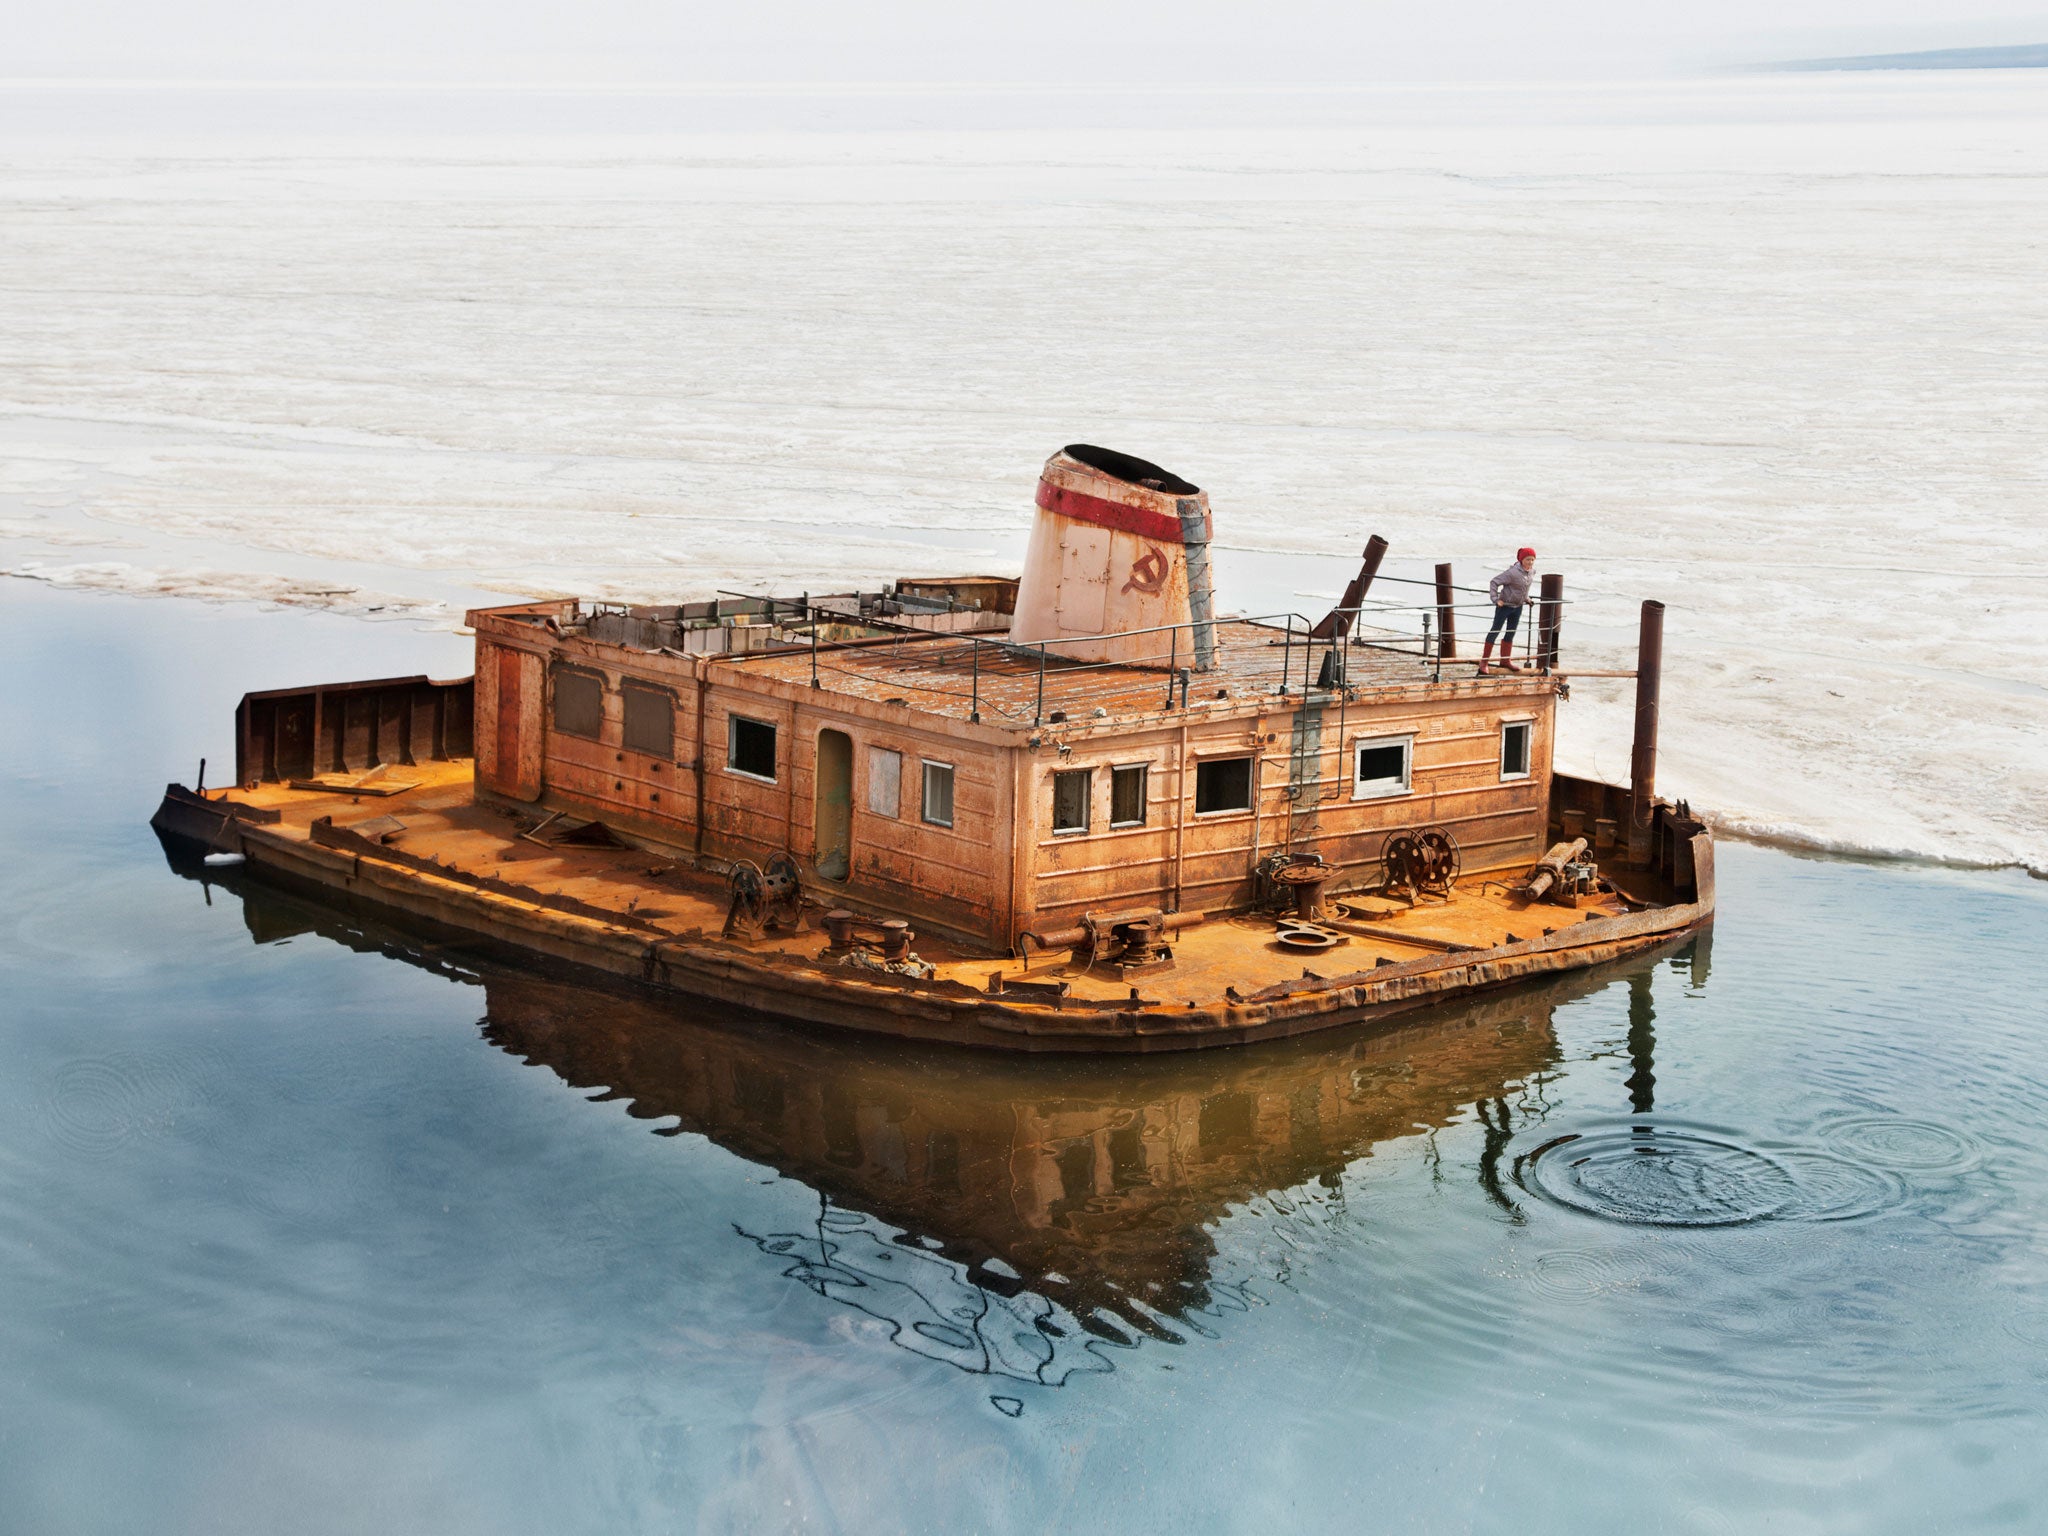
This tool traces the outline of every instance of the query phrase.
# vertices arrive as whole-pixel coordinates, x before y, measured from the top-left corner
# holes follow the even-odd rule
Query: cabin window
[[[902,767],[902,753],[891,749],[870,746],[868,750],[866,804],[869,813],[893,819],[900,818]]]
[[[1500,777],[1505,780],[1529,777],[1533,721],[1511,721],[1503,724],[1501,735]]]
[[[734,714],[728,717],[728,767],[733,772],[771,782],[775,782],[777,763],[777,730],[774,725]]]
[[[1251,785],[1252,759],[1248,756],[1199,761],[1196,768],[1195,811],[1196,815],[1249,810],[1252,804]]]
[[[1112,769],[1111,802],[1111,827],[1141,826],[1146,822],[1148,769],[1145,765],[1118,766]]]
[[[1359,799],[1406,794],[1411,788],[1412,736],[1360,739],[1355,746],[1353,799]]]
[[[1092,785],[1092,769],[1057,771],[1053,775],[1053,805],[1052,828],[1055,834],[1085,833],[1089,828]]]
[[[923,776],[922,818],[926,823],[949,828],[954,824],[954,765],[924,760],[922,764]]]
[[[670,691],[627,680],[622,683],[621,692],[623,711],[623,744],[627,750],[665,758],[672,756],[674,744],[674,699]]]
[[[557,666],[552,677],[553,726],[557,732],[595,740],[602,736],[604,681],[600,674]]]

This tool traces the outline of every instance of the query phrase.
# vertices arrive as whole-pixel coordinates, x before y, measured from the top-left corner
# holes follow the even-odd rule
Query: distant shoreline
[[[1785,61],[1758,66],[1764,70],[1780,72],[1817,72],[1840,71],[2025,69],[2048,68],[2048,43],[2040,44],[1961,48],[1901,53]]]

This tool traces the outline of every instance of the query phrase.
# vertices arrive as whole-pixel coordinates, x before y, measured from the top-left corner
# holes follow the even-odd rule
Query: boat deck
[[[411,765],[399,771],[414,787],[376,795],[271,784],[232,792],[225,798],[279,814],[260,831],[300,844],[315,842],[315,823],[325,818],[337,832],[365,837],[410,863],[425,860],[450,874],[537,896],[527,904],[542,911],[563,900],[659,938],[721,945],[728,898],[724,880],[642,848],[541,843],[525,835],[541,817],[474,803],[469,761]],[[1511,900],[1497,881],[1457,889],[1449,902],[1426,900],[1412,907],[1383,897],[1337,897],[1352,913],[1325,926],[1351,928],[1336,948],[1307,954],[1278,944],[1272,915],[1225,916],[1181,930],[1173,939],[1173,966],[1127,980],[1111,966],[1082,967],[1061,951],[1019,959],[920,934],[912,948],[943,980],[992,991],[995,981],[1066,982],[1074,999],[1117,1000],[1138,991],[1167,1005],[1213,1006],[1226,998],[1311,977],[1357,972],[1443,954],[1450,945],[1485,950],[1531,940],[1589,919],[1622,917],[1635,908],[1614,895],[1588,900],[1577,910]],[[827,944],[810,908],[803,927],[731,949],[755,956],[815,961]],[[1356,931],[1364,926],[1398,930],[1399,936]]]
[[[1003,644],[1000,637],[906,635],[884,642],[828,647],[818,653],[794,648],[731,656],[728,662],[753,674],[801,684],[815,676],[823,691],[880,703],[908,704],[924,714],[1028,730],[1053,710],[1079,722],[1095,715],[1122,720],[1172,710],[1177,696],[1167,668],[1189,664],[1185,641],[1162,635],[1148,665],[1076,662],[1050,650],[1042,666],[1033,646]],[[1287,636],[1271,626],[1223,618],[1216,623],[1217,648],[1214,666],[1188,680],[1187,707],[1228,711],[1243,703],[1307,690],[1332,647],[1327,639],[1310,644],[1301,630]],[[1475,674],[1472,662],[1433,662],[1403,648],[1355,642],[1341,649],[1350,686],[1376,698],[1404,693],[1471,696],[1554,687],[1552,679],[1534,672]]]

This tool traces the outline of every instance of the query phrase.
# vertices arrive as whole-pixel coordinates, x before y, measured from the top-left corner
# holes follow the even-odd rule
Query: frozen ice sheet
[[[2037,777],[2048,732],[2042,569],[2048,562],[2048,284],[2048,79],[1791,77],[1583,91],[1314,93],[1247,107],[1158,94],[1104,126],[1051,126],[1006,99],[992,128],[910,127],[868,102],[873,131],[715,130],[717,103],[576,113],[557,93],[528,130],[501,101],[481,128],[454,97],[351,126],[343,114],[296,134],[274,92],[260,132],[223,113],[111,114],[87,98],[0,101],[0,512],[7,569],[66,584],[434,614],[460,608],[459,588],[658,599],[724,587],[815,587],[1016,560],[1038,462],[1065,441],[1102,440],[1165,461],[1212,492],[1225,600],[1263,611],[1340,585],[1367,532],[1387,534],[1407,575],[1445,557],[1476,582],[1532,542],[1575,597],[1565,641],[1581,665],[1626,665],[1639,597],[1670,603],[1662,782],[1737,829],[1801,844],[2048,869]],[[1627,774],[1628,688],[1586,680],[1567,706],[1563,760],[1614,778]]]

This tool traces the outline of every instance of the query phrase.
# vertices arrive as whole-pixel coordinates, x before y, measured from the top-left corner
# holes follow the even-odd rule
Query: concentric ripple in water
[[[1927,1174],[1960,1172],[1974,1165],[1979,1159],[1979,1145],[1966,1133],[1938,1123],[1895,1116],[1873,1115],[1835,1121],[1823,1128],[1831,1143],[1846,1156],[1900,1172]]]
[[[1513,1160],[1514,1179],[1527,1192],[1589,1215],[1633,1225],[1676,1227],[1734,1226],[1775,1219],[1840,1221],[1868,1215],[1900,1202],[1905,1188],[1895,1174],[1827,1151],[1802,1149],[1762,1150],[1709,1128],[1637,1120],[1553,1136]]]

